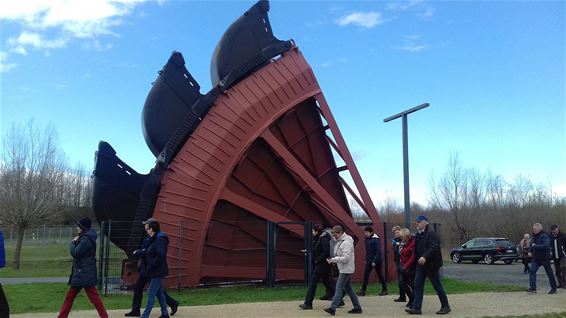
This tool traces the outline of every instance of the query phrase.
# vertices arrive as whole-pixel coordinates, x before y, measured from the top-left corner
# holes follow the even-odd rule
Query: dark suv
[[[465,260],[470,260],[474,263],[478,263],[481,259],[487,264],[492,264],[496,261],[501,260],[506,264],[510,264],[518,258],[518,253],[516,245],[513,242],[506,238],[474,238],[460,247],[452,249],[450,253],[451,258],[454,263],[459,263]]]

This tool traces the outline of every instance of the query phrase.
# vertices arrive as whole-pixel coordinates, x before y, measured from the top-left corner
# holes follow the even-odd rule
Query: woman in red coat
[[[405,307],[411,308],[413,300],[414,279],[415,275],[415,240],[414,235],[411,234],[410,230],[406,228],[402,228],[400,231],[401,244],[400,249],[400,268],[401,266],[400,279],[399,284],[404,287],[409,300]]]

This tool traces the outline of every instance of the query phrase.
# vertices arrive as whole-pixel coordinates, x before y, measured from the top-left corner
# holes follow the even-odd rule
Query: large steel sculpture
[[[268,17],[269,2],[259,1],[229,27],[215,49],[211,64],[212,89],[203,95],[197,82],[187,70],[181,53],[174,52],[154,82],[143,109],[143,125],[145,140],[156,158],[156,166],[146,175],[138,174],[120,159],[108,143],[100,142],[95,164],[94,205],[97,220],[129,221],[112,230],[123,234],[110,239],[130,255],[142,238],[141,221],[149,217],[158,218],[170,238],[169,261],[171,275],[181,278],[181,286],[193,287],[208,282],[263,279],[266,271],[266,221],[279,222],[279,240],[297,244],[297,248],[288,248],[293,244],[277,245],[276,254],[286,256],[277,263],[277,279],[303,279],[303,255],[300,251],[305,233],[287,222],[310,222],[328,224],[342,224],[359,242],[363,237],[363,231],[353,220],[346,193],[353,197],[376,225],[380,222],[376,211],[311,68],[293,41],[280,41],[274,37]],[[357,264],[363,264],[363,244],[356,244]],[[340,174],[349,172],[354,184],[349,186]],[[337,167],[335,156],[346,164]]]

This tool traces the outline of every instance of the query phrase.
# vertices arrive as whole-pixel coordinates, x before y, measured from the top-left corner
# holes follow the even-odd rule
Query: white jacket
[[[355,267],[354,242],[352,237],[345,233],[335,242],[334,253],[335,257],[331,258],[331,262],[337,263],[338,268],[340,273],[351,274],[355,272]]]

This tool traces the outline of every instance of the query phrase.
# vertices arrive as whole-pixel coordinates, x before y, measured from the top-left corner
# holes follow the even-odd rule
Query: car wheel
[[[488,254],[484,256],[484,262],[489,265],[493,264],[494,261],[492,255]]]
[[[508,265],[511,264],[512,264],[513,260],[504,260],[504,263]]]
[[[454,253],[452,256],[452,261],[455,263],[461,263],[461,257],[459,253]]]

